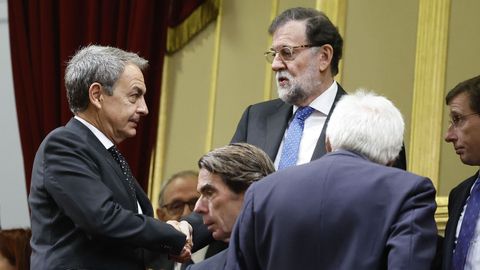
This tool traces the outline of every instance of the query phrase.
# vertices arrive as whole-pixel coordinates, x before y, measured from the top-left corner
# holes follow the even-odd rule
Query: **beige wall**
[[[219,21],[213,23],[197,36],[184,49],[167,58],[164,92],[166,99],[162,121],[165,130],[159,134],[159,144],[165,148],[157,150],[154,167],[155,179],[151,196],[158,192],[161,180],[180,170],[197,168],[196,162],[200,156],[208,150],[228,143],[235,130],[237,122],[246,106],[264,100],[265,96],[276,96],[275,86],[270,77],[271,73],[262,54],[269,47],[271,40],[266,32],[274,10],[280,12],[287,8],[297,6],[315,7],[320,5],[316,0],[274,0],[270,1],[242,0],[224,0]],[[405,143],[409,152],[412,112],[412,99],[415,80],[423,79],[415,74],[416,61],[422,61],[416,57],[419,2],[415,0],[393,1],[374,0],[346,1],[344,40],[345,38],[343,70],[341,83],[348,92],[360,87],[371,89],[390,98],[402,111],[407,125]],[[478,52],[480,19],[474,12],[480,10],[480,0],[452,0],[448,39],[440,42],[448,43],[448,52],[445,85],[448,90],[458,82],[480,73],[480,56]],[[446,196],[451,188],[462,179],[472,174],[474,169],[461,164],[449,145],[438,140],[441,161],[434,166],[440,171],[438,180],[439,195]],[[447,119],[444,115],[442,124],[445,131]],[[429,103],[427,99],[418,101]]]
[[[462,81],[471,78],[480,74],[480,18],[477,13],[480,9],[480,1],[474,0],[452,0],[451,6],[450,27],[448,41],[448,53],[446,79],[446,87],[445,94],[457,84]],[[474,167],[463,165],[454,151],[452,145],[442,141],[441,146],[440,179],[439,190],[439,194],[443,196],[448,196],[449,191],[461,181],[474,174],[478,167]],[[442,135],[445,134],[448,123],[448,111],[445,107],[442,128]]]

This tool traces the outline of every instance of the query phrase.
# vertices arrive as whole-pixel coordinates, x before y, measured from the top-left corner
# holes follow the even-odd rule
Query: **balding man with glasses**
[[[450,192],[449,198],[448,209],[449,218],[446,227],[443,251],[442,269],[469,269],[471,270],[480,269],[480,220],[479,216],[480,206],[480,187],[479,172],[462,182]],[[446,101],[450,111],[450,125],[445,136],[446,141],[453,144],[454,149],[464,164],[472,166],[480,166],[480,75],[460,83],[447,94]]]
[[[335,109],[335,104],[346,92],[333,78],[338,72],[339,60],[341,59],[343,41],[337,29],[324,13],[310,8],[297,7],[286,10],[274,19],[268,30],[273,36],[272,45],[265,54],[266,59],[272,65],[272,69],[276,74],[276,81],[279,98],[250,106],[244,111],[231,142],[245,142],[256,145],[265,151],[274,162],[276,170],[291,166],[306,163],[319,158],[325,154],[325,132],[331,113]],[[400,168],[406,169],[405,152],[403,148],[394,166]]]

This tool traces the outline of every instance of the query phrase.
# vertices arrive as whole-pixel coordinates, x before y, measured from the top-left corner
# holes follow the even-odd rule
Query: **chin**
[[[222,241],[226,238],[223,232],[214,231],[212,234],[212,237],[216,240]]]

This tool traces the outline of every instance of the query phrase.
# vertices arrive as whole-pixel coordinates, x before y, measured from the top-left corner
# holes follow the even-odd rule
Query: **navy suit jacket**
[[[420,270],[429,269],[435,254],[437,229],[434,218],[435,205],[435,190],[430,180],[399,169],[376,164],[355,153],[340,150],[326,155],[322,158],[303,165],[291,167],[274,173],[255,183],[247,190],[242,211],[237,219],[230,241],[226,269],[273,269],[278,270],[287,269],[358,270],[391,269]]]
[[[76,119],[72,119],[66,126],[55,129],[44,140],[37,151],[33,167],[29,203],[31,211],[32,247],[31,264],[33,269],[145,269],[144,254],[145,248],[158,252],[180,253],[185,241],[185,236],[169,225],[152,218],[153,210],[148,198],[136,181],[136,196],[144,214],[137,214],[137,202],[127,193],[128,188],[120,167],[107,150],[89,129]]]
[[[273,162],[276,156],[293,111],[292,106],[284,102],[280,99],[275,99],[268,101],[251,105],[245,110],[239,122],[235,133],[231,141],[232,143],[237,142],[244,142],[255,145],[267,153]],[[338,90],[329,114],[328,115],[324,126],[321,132],[312,156],[311,160],[315,160],[321,157],[326,153],[325,144],[325,132],[331,115],[337,102],[344,95],[348,93],[338,84]],[[394,166],[406,170],[406,159],[405,150],[403,147],[394,165]]]
[[[456,237],[455,237],[457,225],[464,206],[469,195],[470,191],[478,176],[478,171],[475,175],[467,179],[461,183],[450,192],[449,196],[448,209],[448,213],[449,217],[447,223],[445,233],[445,237],[443,242],[442,257],[442,269],[447,270],[452,269],[451,265],[452,261],[452,257],[453,251],[455,247],[455,243]]]

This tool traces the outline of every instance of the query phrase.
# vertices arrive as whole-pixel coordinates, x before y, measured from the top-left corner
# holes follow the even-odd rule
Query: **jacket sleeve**
[[[244,112],[237,126],[235,133],[232,138],[230,143],[242,142],[246,142],[247,140],[248,122],[251,105],[244,111]]]
[[[90,145],[73,133],[63,132],[50,137],[46,143],[44,150],[40,154],[44,156],[43,164],[45,187],[51,197],[59,208],[61,213],[70,219],[72,223],[90,237],[106,238],[121,243],[156,250],[167,251],[173,254],[179,254],[185,243],[185,235],[175,230],[172,226],[148,216],[138,214],[123,207],[118,203],[118,199],[123,195],[105,183],[107,178],[112,182],[116,181],[117,176],[112,167],[108,167],[104,157]]]
[[[417,185],[412,188],[401,205],[397,215],[397,218],[390,229],[390,233],[387,240],[388,264],[388,269],[430,269],[432,263],[436,252],[437,234],[437,230],[434,215],[436,209],[435,196],[435,190],[430,180],[425,178],[417,183]]]

